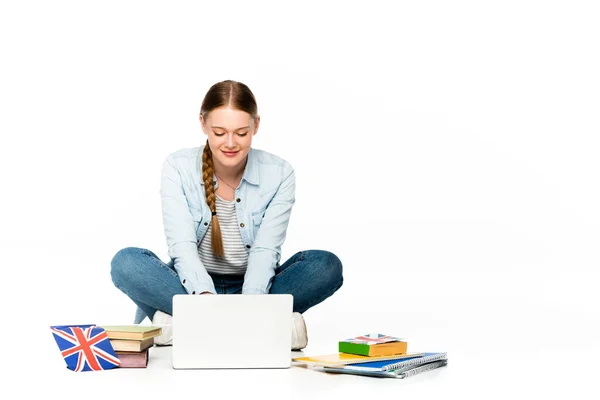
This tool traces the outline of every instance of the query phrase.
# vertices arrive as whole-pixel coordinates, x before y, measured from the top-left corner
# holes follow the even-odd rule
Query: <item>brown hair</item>
[[[215,84],[207,91],[201,106],[200,113],[206,121],[210,112],[215,109],[221,107],[229,107],[233,109],[247,112],[256,122],[257,114],[257,104],[254,96],[250,89],[243,83],[231,80],[226,80]],[[214,171],[212,153],[207,140],[202,157],[202,177],[204,184],[206,200],[212,213],[211,243],[214,256],[224,257],[224,251],[221,232],[216,213],[216,201],[213,177]]]

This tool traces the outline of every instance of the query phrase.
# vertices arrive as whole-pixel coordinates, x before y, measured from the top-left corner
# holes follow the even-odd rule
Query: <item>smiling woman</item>
[[[154,340],[158,344],[171,345],[172,297],[177,294],[292,294],[294,300],[292,317],[292,350],[306,348],[308,338],[302,313],[331,296],[343,285],[342,264],[336,254],[323,250],[302,250],[281,264],[281,251],[295,199],[295,172],[289,162],[273,154],[252,147],[252,138],[258,131],[260,120],[254,95],[244,83],[228,80],[215,84],[208,90],[202,103],[199,117],[202,131],[207,137],[206,143],[199,147],[181,149],[168,155],[163,163],[161,189],[163,223],[170,260],[165,263],[149,250],[131,247],[120,250],[111,261],[112,282],[139,307],[135,322],[140,323],[146,315],[155,324],[163,326],[163,334]]]

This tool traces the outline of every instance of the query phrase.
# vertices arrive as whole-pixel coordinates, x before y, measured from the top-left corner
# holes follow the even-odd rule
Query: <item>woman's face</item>
[[[213,161],[225,168],[234,168],[245,162],[248,153],[251,147],[252,139],[253,135],[257,133],[260,117],[257,117],[256,124],[250,115],[246,112],[232,109],[228,107],[221,107],[215,109],[209,113],[207,118],[200,117],[203,132],[208,136],[208,142],[213,155]]]

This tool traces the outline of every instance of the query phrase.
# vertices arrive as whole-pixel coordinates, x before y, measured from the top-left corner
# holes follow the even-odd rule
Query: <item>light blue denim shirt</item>
[[[241,293],[268,293],[275,270],[280,265],[281,247],[284,242],[291,212],[295,199],[295,173],[290,163],[268,152],[251,148],[241,182],[235,192],[235,207],[242,240],[248,251],[248,264]],[[198,254],[198,245],[208,230],[212,214],[206,202],[202,172],[202,157],[204,146],[179,150],[169,155],[163,163],[160,189],[164,230],[168,247],[168,254],[174,262],[174,266],[184,287],[189,294],[198,294],[205,291],[216,293],[213,282]],[[219,183],[213,173],[216,190]]]

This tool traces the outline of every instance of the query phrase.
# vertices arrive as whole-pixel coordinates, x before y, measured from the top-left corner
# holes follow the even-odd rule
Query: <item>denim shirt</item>
[[[284,242],[291,212],[295,199],[295,173],[290,163],[268,152],[251,148],[240,184],[235,191],[234,203],[242,241],[248,252],[248,262],[241,293],[268,293],[281,257],[281,247]],[[181,149],[169,155],[163,163],[160,190],[164,231],[168,248],[168,254],[174,262],[174,267],[185,290],[190,294],[199,294],[206,291],[216,293],[213,282],[198,254],[198,245],[208,230],[212,215],[206,200],[202,175],[202,157],[204,146]],[[213,175],[216,190],[218,186],[217,176]]]

